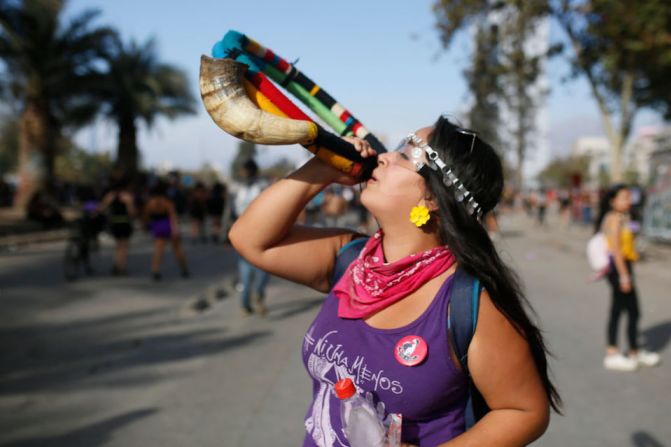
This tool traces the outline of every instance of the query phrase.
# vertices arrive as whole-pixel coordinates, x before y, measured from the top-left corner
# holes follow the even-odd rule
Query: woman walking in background
[[[114,264],[112,270],[112,275],[127,275],[127,262],[129,242],[133,232],[133,224],[132,220],[136,213],[132,194],[127,190],[127,180],[119,180],[113,185],[111,190],[104,197],[100,205],[100,213],[107,211],[108,215],[109,229],[116,242],[115,257]]]
[[[630,189],[622,183],[611,187],[606,193],[601,202],[599,215],[595,225],[595,233],[600,231],[604,233],[607,239],[610,256],[610,265],[607,277],[612,293],[611,309],[607,329],[608,342],[604,364],[605,369],[628,371],[634,371],[640,366],[656,366],[660,361],[660,356],[656,353],[639,349],[638,340],[639,330],[638,326],[639,316],[638,296],[634,279],[633,265],[638,259],[638,254],[635,247],[630,215],[631,203]],[[628,356],[623,355],[618,348],[617,339],[620,316],[624,311],[628,314],[627,333],[629,348]]]
[[[182,248],[179,234],[178,219],[174,204],[167,196],[167,186],[163,181],[159,181],[153,189],[150,198],[145,206],[143,219],[152,235],[154,239],[153,253],[151,266],[153,279],[158,282],[162,277],[160,270],[164,250],[167,242],[170,241],[176,259],[181,269],[181,274],[183,278],[189,277],[189,271],[187,265],[186,258]]]

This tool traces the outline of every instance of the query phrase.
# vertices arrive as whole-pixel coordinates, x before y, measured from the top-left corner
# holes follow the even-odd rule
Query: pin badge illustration
[[[428,353],[428,346],[422,337],[415,335],[410,335],[399,340],[395,347],[395,357],[398,362],[406,366],[414,366],[423,362]]]

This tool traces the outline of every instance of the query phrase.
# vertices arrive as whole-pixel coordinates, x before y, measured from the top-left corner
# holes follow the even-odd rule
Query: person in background
[[[348,208],[348,203],[344,195],[344,188],[340,185],[332,185],[326,190],[323,202],[321,206],[321,210],[324,220],[324,225],[327,227],[340,227],[344,226],[344,218]]]
[[[217,181],[212,187],[207,202],[207,212],[211,225],[210,233],[212,242],[216,244],[218,243],[221,235],[222,219],[226,207],[227,189],[226,185]]]
[[[251,264],[244,256],[239,255],[238,268],[239,279],[242,287],[241,294],[241,309],[243,316],[251,315],[254,311],[263,317],[267,312],[265,304],[265,290],[270,277],[266,271]],[[250,159],[243,164],[240,170],[240,182],[235,187],[233,206],[236,220],[247,209],[252,202],[267,186],[265,181],[258,176],[258,166],[254,160]],[[252,308],[252,284],[255,292],[254,305]]]
[[[84,261],[87,273],[92,273],[92,268],[90,264],[90,253],[92,247],[95,251],[99,246],[98,239],[99,234],[103,231],[105,224],[105,216],[99,212],[100,205],[98,196],[93,187],[87,186],[83,186],[78,190],[79,203],[81,203],[80,230],[81,243],[80,250],[81,256]]]
[[[189,203],[189,213],[191,220],[191,238],[192,242],[206,242],[207,239],[205,233],[205,222],[207,207],[207,201],[208,197],[207,190],[202,182],[198,181],[195,185],[191,193]]]
[[[104,196],[100,204],[100,213],[107,212],[107,219],[109,226],[109,230],[114,239],[116,244],[115,253],[115,258],[111,273],[115,276],[127,275],[127,264],[129,245],[133,232],[133,219],[136,214],[133,195],[128,191],[128,181],[124,178],[113,183],[111,190]]]
[[[185,214],[187,206],[187,198],[182,181],[182,177],[180,171],[174,170],[168,174],[167,196],[174,204],[178,219]]]
[[[545,220],[548,202],[547,197],[547,193],[542,187],[538,192],[536,201],[537,213],[537,222],[539,226],[545,226]]]
[[[640,313],[638,296],[635,281],[633,266],[638,259],[631,223],[630,211],[631,207],[631,196],[629,188],[623,184],[616,184],[608,189],[601,200],[598,218],[595,222],[595,233],[602,231],[607,239],[610,256],[610,265],[607,276],[611,291],[612,302],[607,327],[607,342],[606,355],[603,362],[605,369],[624,371],[634,371],[640,366],[654,366],[660,363],[660,354],[640,349],[638,342],[639,330],[638,325]],[[627,335],[629,351],[626,356],[619,350],[617,341],[619,321],[622,313],[628,314]]]
[[[159,180],[152,190],[151,195],[144,208],[143,220],[152,235],[154,240],[153,249],[153,254],[151,264],[152,278],[156,281],[162,280],[161,267],[162,259],[165,246],[169,241],[172,247],[174,255],[180,267],[182,277],[187,278],[190,276],[185,255],[181,245],[179,230],[178,218],[174,203],[167,197],[167,185],[163,181]]]
[[[314,196],[334,182],[351,186],[355,181],[315,157],[287,177],[266,189],[233,225],[229,235],[234,247],[257,267],[328,294],[319,313],[305,335],[302,348],[303,360],[313,382],[313,399],[306,415],[304,447],[347,445],[333,387],[338,378],[352,377],[360,393],[370,392],[379,408],[383,402],[385,413],[402,413],[402,445],[525,446],[541,436],[548,426],[551,406],[558,410],[561,401],[548,375],[547,353],[541,331],[528,316],[525,299],[516,275],[505,265],[482,224],[482,216],[493,209],[500,199],[503,183],[503,169],[496,151],[474,132],[458,127],[442,116],[433,126],[422,128],[404,139],[396,151],[377,155],[377,166],[361,195],[361,201],[376,218],[381,228],[368,239],[337,283],[331,280],[339,253],[362,235],[344,228],[318,228],[295,225],[296,216]],[[481,280],[476,330],[467,351],[467,372],[461,367],[446,321],[457,267]],[[470,378],[491,410],[469,430],[465,430]],[[363,158],[375,156],[375,152],[365,140],[348,138]]]
[[[569,227],[571,219],[571,198],[570,191],[566,189],[561,189],[558,194],[559,210],[560,220],[560,224],[561,228],[565,230]]]

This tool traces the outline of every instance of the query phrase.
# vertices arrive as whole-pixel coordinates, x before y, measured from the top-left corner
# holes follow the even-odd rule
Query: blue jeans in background
[[[265,296],[265,289],[269,280],[269,274],[266,272],[254,266],[240,256],[238,262],[238,266],[240,278],[243,288],[241,297],[242,299],[242,308],[252,312],[251,299],[252,275],[254,278],[254,289],[261,304]]]

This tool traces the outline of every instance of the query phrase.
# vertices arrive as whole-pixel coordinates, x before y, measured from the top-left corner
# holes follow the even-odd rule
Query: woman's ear
[[[433,197],[434,196],[428,195],[422,200],[422,205],[426,206],[430,212],[436,212],[439,208],[437,203]]]

